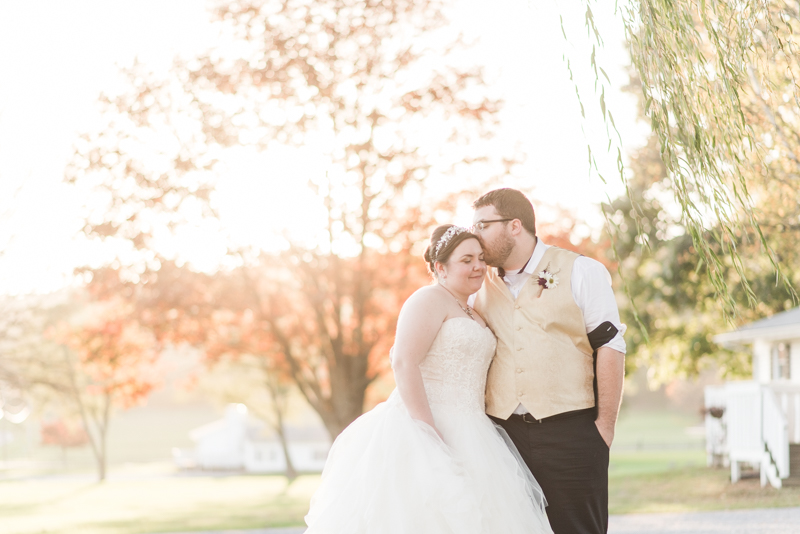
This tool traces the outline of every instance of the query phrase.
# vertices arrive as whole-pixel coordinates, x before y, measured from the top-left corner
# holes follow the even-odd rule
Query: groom
[[[475,200],[473,228],[484,248],[486,262],[492,266],[480,291],[475,295],[474,306],[498,337],[497,351],[488,373],[486,393],[486,413],[506,430],[544,492],[548,502],[547,515],[555,534],[607,533],[608,517],[608,459],[621,399],[626,346],[608,271],[598,262],[575,253],[545,244],[537,238],[533,205],[519,190],[497,189]]]

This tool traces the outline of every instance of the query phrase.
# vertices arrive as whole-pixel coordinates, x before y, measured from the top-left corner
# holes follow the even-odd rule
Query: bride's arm
[[[394,347],[392,353],[392,366],[398,391],[411,417],[424,422],[431,426],[442,437],[436,428],[424,387],[419,365],[425,357],[445,318],[446,312],[435,296],[423,290],[416,293],[409,298],[404,305],[399,316]]]

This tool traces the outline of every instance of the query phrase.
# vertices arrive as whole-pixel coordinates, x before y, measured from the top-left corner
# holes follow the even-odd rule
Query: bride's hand
[[[427,425],[434,431],[436,435],[442,443],[446,443],[442,434],[436,427],[432,425]]]
[[[415,419],[418,424],[423,427],[426,431],[435,433],[442,442],[444,442],[443,436],[433,422],[426,421],[422,419]]]
[[[444,443],[446,443],[442,434],[435,425],[431,424],[427,424],[436,434],[440,440]]]

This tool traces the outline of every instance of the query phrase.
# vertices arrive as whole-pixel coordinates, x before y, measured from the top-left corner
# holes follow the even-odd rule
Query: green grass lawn
[[[86,481],[53,479],[0,482],[0,533],[125,534],[196,530],[257,528],[271,526],[300,525],[307,508],[310,497],[317,485],[319,476],[302,476],[289,485],[284,477],[271,476],[187,477],[116,479],[99,484]]]
[[[699,415],[669,410],[657,410],[647,411],[632,409],[622,411],[616,427],[616,433],[613,447],[618,450],[638,449],[642,450],[653,449],[704,449],[704,434],[696,433],[688,433],[687,428],[701,426],[703,422]]]
[[[685,512],[761,508],[800,506],[800,488],[794,487],[777,490],[769,486],[762,489],[758,478],[742,480],[733,485],[729,481],[729,470],[700,467],[683,467],[664,471],[651,470],[645,473],[626,475],[611,472],[609,483],[609,507],[612,514],[671,512]]]
[[[703,436],[686,430],[701,423],[698,416],[672,411],[640,411],[632,410],[621,414],[610,459],[609,476],[609,507],[612,514],[697,511],[792,506],[800,506],[800,488],[775,489],[770,487],[762,488],[758,479],[745,479],[734,485],[729,482],[729,469],[707,469]]]
[[[0,482],[0,532],[19,534],[48,533],[71,534],[135,534],[191,530],[238,529],[302,525],[310,497],[320,480],[317,475],[302,476],[291,484],[280,476],[168,476],[168,466],[157,466],[146,472],[133,467],[102,484],[73,479],[34,479]],[[748,479],[731,486],[727,470],[715,470],[696,465],[703,457],[695,451],[668,451],[664,452],[635,452],[612,455],[610,475],[610,512],[616,514],[650,512],[673,512],[765,507],[796,506],[800,503],[800,488],[789,488],[778,490],[760,487],[757,479]]]
[[[290,484],[281,476],[179,476],[169,462],[132,463],[134,453],[118,453],[118,457],[128,457],[130,463],[116,463],[111,470],[111,480],[101,484],[91,482],[92,473],[88,465],[80,477],[45,477],[40,473],[6,472],[7,479],[0,478],[0,533],[29,534],[138,534],[175,531],[240,529],[302,525],[309,500],[319,481],[319,475],[303,476]],[[746,479],[732,486],[728,481],[729,471],[706,468],[702,438],[684,429],[698,424],[698,417],[672,412],[632,412],[622,413],[609,468],[609,501],[611,514],[671,512],[789,506],[800,506],[800,488],[773,489],[760,487],[758,479]],[[148,418],[147,424],[159,423]]]

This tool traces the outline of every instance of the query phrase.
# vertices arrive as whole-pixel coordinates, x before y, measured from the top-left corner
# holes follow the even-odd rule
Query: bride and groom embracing
[[[392,361],[397,387],[387,400],[353,422],[334,442],[306,520],[309,534],[409,534],[606,533],[608,516],[608,459],[622,392],[625,343],[608,271],[599,262],[547,244],[536,238],[534,210],[529,200],[518,190],[498,188],[475,201],[474,224],[470,229],[449,225],[440,226],[433,233],[424,257],[436,283],[418,290],[406,301],[399,315]]]

